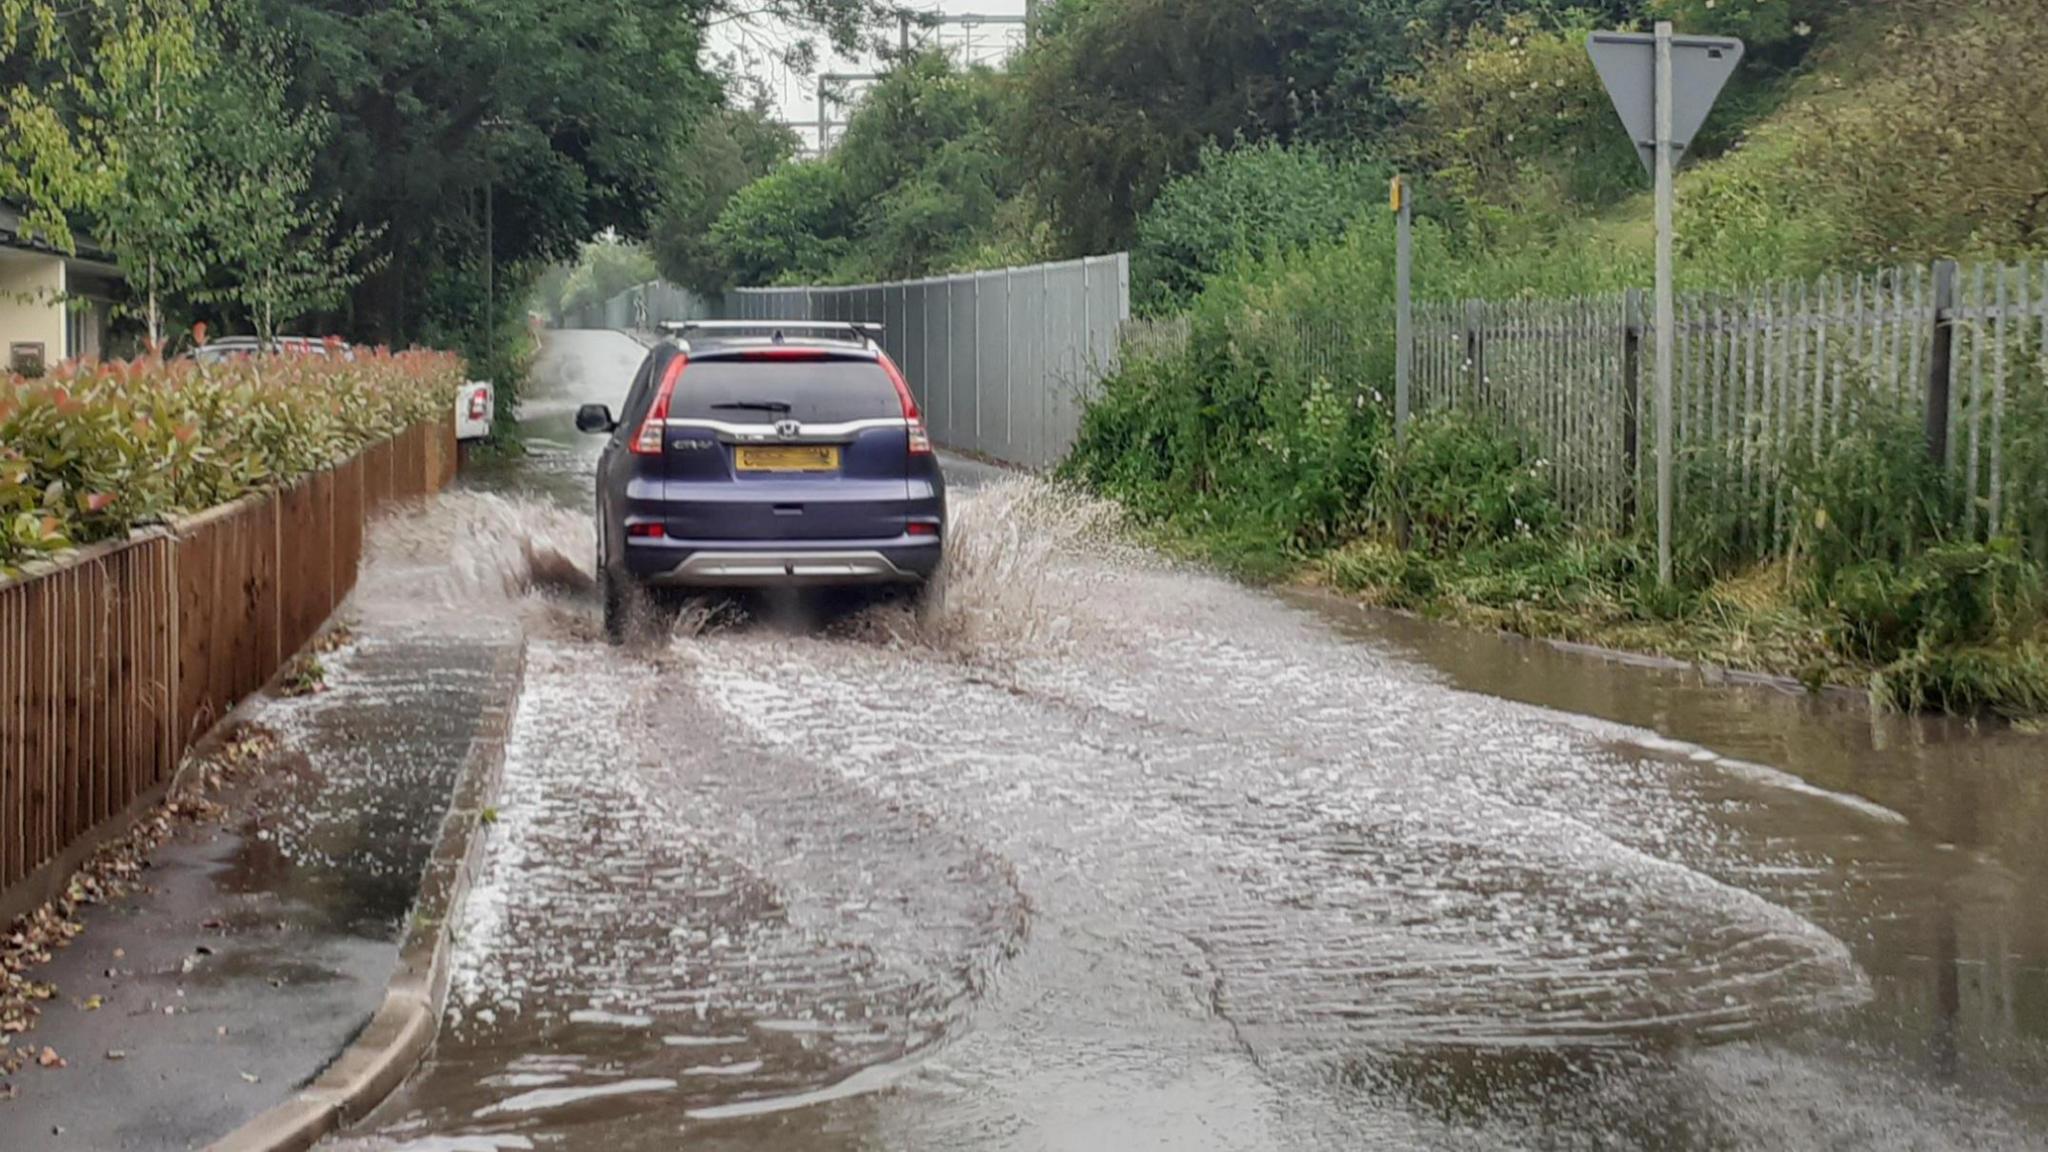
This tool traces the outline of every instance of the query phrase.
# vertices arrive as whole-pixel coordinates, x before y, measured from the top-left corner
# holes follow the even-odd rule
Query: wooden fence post
[[[1955,261],[1943,260],[1934,264],[1933,305],[1933,327],[1928,370],[1926,412],[1926,438],[1930,461],[1938,468],[1947,462],[1950,431],[1951,379],[1956,291],[1959,268]]]
[[[1622,359],[1623,412],[1622,417],[1623,485],[1622,512],[1624,530],[1632,530],[1635,525],[1640,484],[1639,445],[1640,377],[1644,294],[1641,289],[1628,289],[1625,294]]]

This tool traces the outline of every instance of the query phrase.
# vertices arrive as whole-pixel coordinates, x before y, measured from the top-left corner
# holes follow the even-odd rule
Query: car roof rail
[[[880,324],[862,321],[766,320],[695,320],[662,322],[659,328],[684,340],[691,332],[752,332],[766,334],[774,342],[782,342],[785,332],[803,334],[844,334],[855,342],[867,345],[877,345],[884,326]]]

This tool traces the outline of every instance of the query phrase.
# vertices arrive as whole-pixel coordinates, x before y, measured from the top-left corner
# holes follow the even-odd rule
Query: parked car
[[[186,355],[202,364],[261,354],[282,355],[295,354],[325,356],[336,353],[344,359],[354,359],[354,352],[347,344],[336,342],[331,344],[326,338],[299,336],[279,336],[265,342],[254,336],[229,336],[216,339],[191,349]]]
[[[609,434],[596,474],[597,562],[607,635],[621,638],[627,597],[642,589],[898,585],[928,596],[944,552],[945,481],[916,403],[899,368],[874,343],[872,328],[845,324],[729,321],[675,325],[677,336],[650,349],[617,416],[602,404],[582,405],[576,417],[580,431]]]
[[[458,442],[486,439],[491,435],[495,405],[493,386],[489,381],[467,381],[458,393],[455,406],[455,435]]]

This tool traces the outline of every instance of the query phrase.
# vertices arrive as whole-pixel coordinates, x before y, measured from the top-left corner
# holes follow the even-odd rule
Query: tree
[[[1285,148],[1267,142],[1225,152],[1212,145],[1203,148],[1194,171],[1170,181],[1139,220],[1132,255],[1133,291],[1140,309],[1164,311],[1186,305],[1210,277],[1224,270],[1238,257],[1262,258],[1338,239],[1361,214],[1382,209],[1388,173],[1384,166],[1344,160],[1313,145]]]
[[[970,253],[990,251],[1000,207],[1018,193],[1017,167],[1005,154],[1000,135],[1006,91],[1001,77],[985,68],[957,69],[940,53],[904,58],[865,95],[832,154],[811,164],[780,167],[733,195],[709,231],[708,249],[722,278],[750,284],[792,279],[865,280],[924,276]],[[1023,237],[1011,237],[1010,251],[1028,247]]]
[[[208,214],[212,248],[223,273],[203,298],[244,310],[258,336],[269,340],[284,322],[336,306],[361,276],[355,264],[369,237],[359,228],[342,234],[336,229],[337,202],[317,195],[312,186],[314,157],[325,135],[328,119],[316,110],[296,110],[287,106],[278,43],[261,29],[245,29],[250,38],[239,58],[225,62],[212,79],[199,114],[206,145],[199,167],[213,207]]]
[[[663,277],[707,295],[723,291],[730,275],[708,233],[733,194],[788,160],[796,151],[797,140],[793,132],[770,119],[764,108],[717,108],[699,119],[674,154],[649,239]]]
[[[641,246],[621,241],[614,233],[583,245],[577,264],[570,272],[562,288],[559,306],[564,312],[599,305],[628,289],[655,279],[657,270],[653,260]]]
[[[1426,173],[1432,194],[1450,200],[1484,238],[1497,239],[1505,231],[1554,224],[1574,207],[1600,207],[1641,189],[1644,183],[1632,144],[1618,128],[1610,102],[1586,52],[1589,24],[1576,22],[1559,25],[1525,14],[1467,28],[1423,53],[1424,68],[1393,82],[1392,90],[1404,107],[1405,119],[1393,138],[1394,149],[1410,170]]]
[[[206,36],[209,0],[84,0],[62,8],[50,0],[7,0],[0,8],[0,53],[8,57],[10,113],[0,143],[0,195],[26,204],[31,225],[67,251],[75,250],[75,233],[83,220],[111,247],[129,282],[141,294],[150,344],[162,346],[166,301],[178,298],[205,276],[209,254],[201,236],[204,202],[193,171],[198,144],[192,121],[199,81],[217,58],[217,46]],[[40,73],[46,84],[33,90],[19,75]]]
[[[921,167],[870,203],[860,215],[848,273],[861,279],[901,279],[927,275],[947,264],[951,257],[986,242],[1001,201],[1004,163],[983,130],[969,137],[945,142]]]
[[[865,95],[830,159],[843,173],[843,194],[853,213],[848,273],[862,279],[926,275],[952,255],[987,240],[998,205],[1018,191],[1015,166],[1006,155],[998,130],[1004,119],[1005,93],[1001,78],[985,68],[956,69],[942,53],[924,53],[900,62]]]
[[[827,278],[848,247],[849,218],[845,205],[843,177],[838,166],[822,160],[787,164],[741,190],[730,199],[711,229],[711,240],[737,284],[754,285]]]
[[[1392,83],[1422,66],[1423,51],[1451,30],[1525,11],[1551,18],[1568,7],[1553,0],[1278,0],[1252,5],[1230,0],[1061,0],[1047,11],[1037,42],[1013,65],[1021,90],[1008,140],[1070,255],[1106,251],[1132,243],[1136,219],[1173,175],[1191,169],[1205,144],[1307,141],[1335,145],[1379,145],[1403,117]],[[1586,0],[1569,8],[1609,24],[1640,13],[1644,0]]]
[[[369,251],[382,264],[352,292],[352,324],[362,336],[402,342],[427,332],[482,334],[483,257],[487,244],[498,269],[525,268],[573,257],[582,242],[605,231],[644,237],[672,173],[677,139],[724,95],[698,59],[708,23],[760,14],[792,17],[850,47],[870,10],[869,0],[775,0],[742,6],[725,0],[416,0],[400,5],[344,0],[262,0],[270,25],[287,29],[295,46],[291,98],[297,107],[325,106],[335,115],[334,132],[315,170],[315,189],[340,198],[339,225],[378,233]]]

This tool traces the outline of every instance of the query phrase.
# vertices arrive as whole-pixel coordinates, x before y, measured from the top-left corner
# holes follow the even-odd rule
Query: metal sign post
[[[1672,25],[1659,21],[1655,33],[1655,107],[1654,158],[1655,208],[1655,382],[1657,435],[1658,578],[1660,587],[1669,587],[1673,582],[1674,416],[1675,299],[1674,268],[1675,198],[1673,140]]]
[[[1743,42],[1728,37],[1675,37],[1670,22],[1658,22],[1653,34],[1602,32],[1589,37],[1588,50],[1597,71],[1655,184],[1656,276],[1654,313],[1655,413],[1657,436],[1658,572],[1661,587],[1672,582],[1674,459],[1673,366],[1675,351],[1675,317],[1673,251],[1675,203],[1674,171],[1680,152],[1689,146],[1743,55]]]
[[[1397,222],[1396,278],[1396,334],[1395,429],[1397,446],[1405,442],[1411,409],[1412,339],[1412,209],[1404,179],[1397,174],[1391,184],[1391,199]]]
[[[1396,175],[1391,182],[1390,196],[1397,223],[1396,281],[1396,359],[1394,432],[1397,448],[1405,445],[1410,421],[1413,329],[1412,306],[1412,213],[1409,194],[1403,177]],[[1405,507],[1397,508],[1395,528],[1397,545],[1405,550],[1409,541],[1409,528]]]

